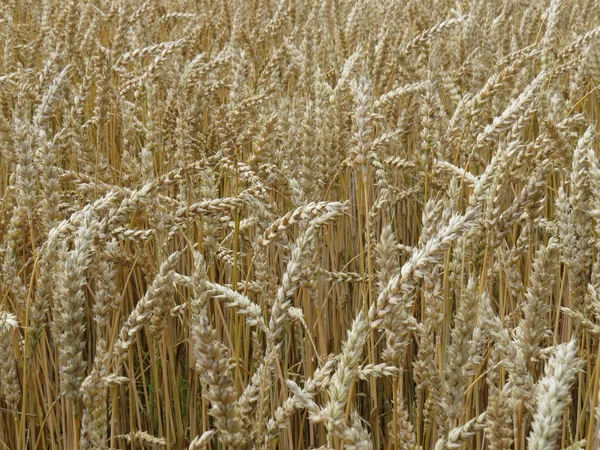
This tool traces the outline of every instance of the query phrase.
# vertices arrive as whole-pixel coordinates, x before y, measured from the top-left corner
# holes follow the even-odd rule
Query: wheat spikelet
[[[11,410],[16,411],[21,397],[21,389],[17,375],[17,370],[16,361],[12,347],[13,330],[19,326],[15,316],[2,310],[0,313],[0,374],[1,385],[0,394],[9,406]]]
[[[563,412],[570,400],[570,387],[575,380],[579,365],[576,358],[575,340],[558,347],[546,366],[545,374],[536,387],[537,391],[537,409],[531,427],[531,432],[528,439],[530,449],[554,448],[558,435]]]

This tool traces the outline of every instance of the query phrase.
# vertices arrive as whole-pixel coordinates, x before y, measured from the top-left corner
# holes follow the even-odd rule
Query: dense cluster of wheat
[[[596,0],[85,0],[6,0],[0,4],[0,448],[7,449],[249,448],[254,449],[600,449],[600,368],[600,162],[595,150],[600,72],[600,6]]]

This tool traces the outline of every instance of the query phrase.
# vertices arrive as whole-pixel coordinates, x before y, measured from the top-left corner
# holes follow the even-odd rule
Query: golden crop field
[[[535,450],[600,449],[600,171],[598,125],[600,70],[600,1],[591,0],[1,0],[0,5],[0,450],[178,449]]]

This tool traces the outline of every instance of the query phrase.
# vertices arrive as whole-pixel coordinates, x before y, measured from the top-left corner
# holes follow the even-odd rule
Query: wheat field
[[[470,449],[600,449],[600,172],[598,125],[600,70],[600,2],[590,0],[2,0],[0,12],[0,449],[358,449],[363,450]]]

